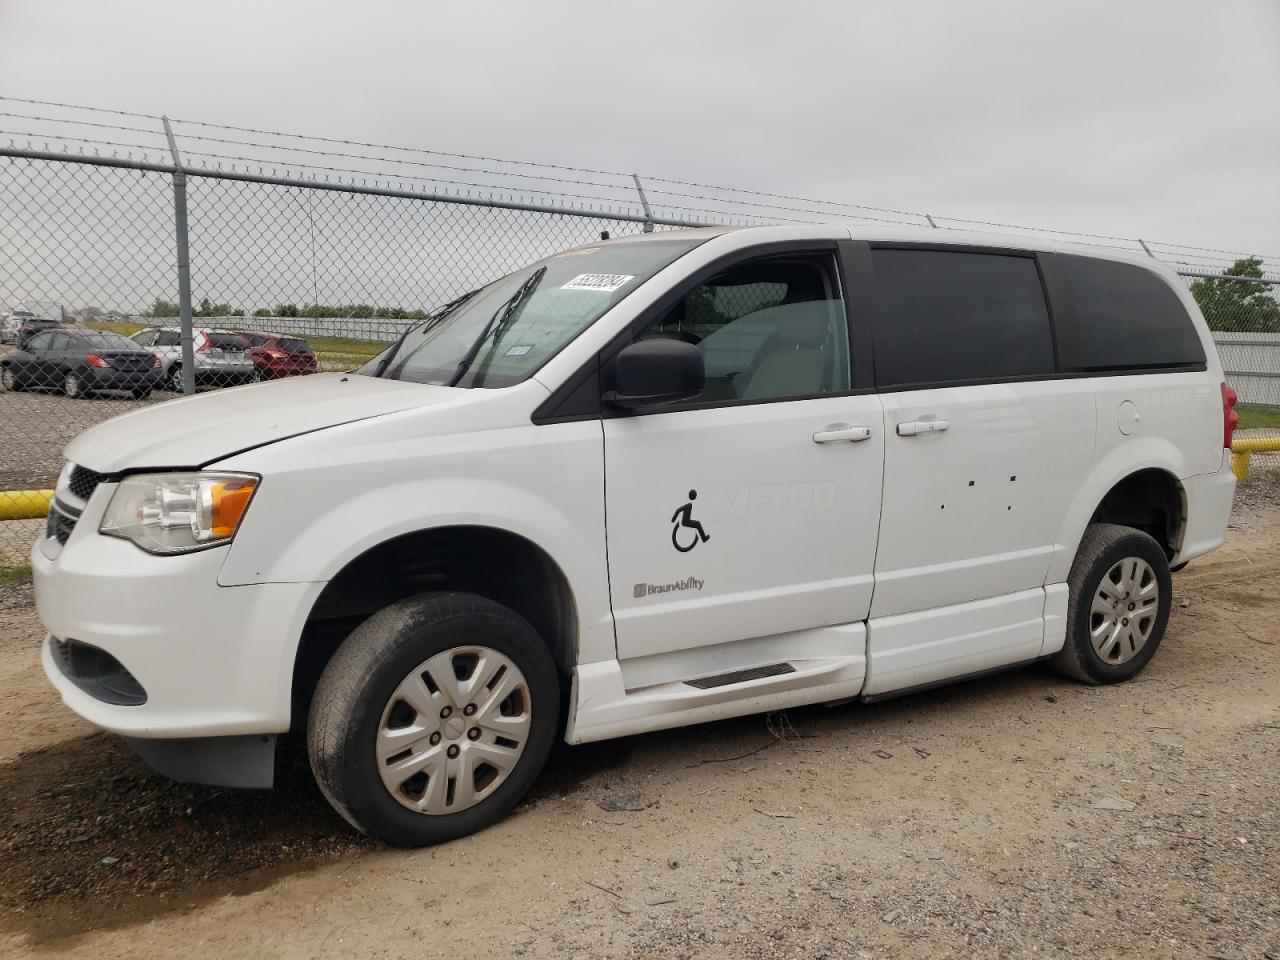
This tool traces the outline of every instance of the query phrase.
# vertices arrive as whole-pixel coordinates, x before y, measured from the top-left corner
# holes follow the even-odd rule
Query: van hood
[[[201,466],[240,451],[333,426],[413,408],[440,404],[458,397],[459,390],[358,375],[334,373],[291,378],[221,390],[147,406],[96,425],[77,436],[66,448],[66,458],[97,472],[110,473],[126,470]]]

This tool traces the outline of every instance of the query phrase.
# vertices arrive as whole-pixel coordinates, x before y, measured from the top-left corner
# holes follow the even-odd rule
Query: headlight
[[[225,473],[165,473],[127,476],[121,480],[108,505],[100,526],[100,533],[129,540],[148,552],[158,554],[181,553],[229,542],[240,524],[260,479],[256,475]]]

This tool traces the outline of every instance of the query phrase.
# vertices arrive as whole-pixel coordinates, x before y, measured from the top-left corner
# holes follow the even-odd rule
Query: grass
[[[373,357],[386,348],[387,343],[379,341],[367,341],[333,337],[314,337],[304,337],[317,354],[330,353],[339,354],[346,356]]]
[[[90,321],[84,325],[91,329],[115,333],[127,337],[145,328],[143,324],[124,321]]]
[[[1265,428],[1275,428],[1280,429],[1280,407],[1275,407],[1247,404],[1237,404],[1236,411],[1239,416],[1238,429]]]
[[[7,565],[0,566],[0,586],[10,586],[30,582],[32,575],[32,567],[28,564],[11,566]]]

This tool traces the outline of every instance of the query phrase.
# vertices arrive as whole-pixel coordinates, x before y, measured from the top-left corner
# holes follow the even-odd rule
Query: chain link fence
[[[652,207],[636,177],[637,205],[597,209],[566,194],[559,200],[449,195],[413,187],[315,181],[303,177],[183,167],[175,149],[170,163],[89,156],[12,147],[0,150],[0,521],[0,567],[21,564],[42,523],[49,491],[62,466],[62,449],[77,433],[102,420],[195,390],[211,390],[264,379],[354,368],[373,356],[431,309],[535,259],[595,239],[707,222],[780,223],[798,198],[718,203],[715,208],[673,205],[685,192],[654,190],[667,200]],[[1180,253],[1200,260],[1182,263],[1246,410],[1280,427],[1280,309],[1263,261],[1235,260],[1228,278],[1184,249],[1158,248],[1151,253],[1175,261]],[[805,208],[811,219],[876,220],[881,217]],[[190,301],[183,303],[182,227],[185,219]],[[190,338],[184,343],[184,307],[189,308]]]

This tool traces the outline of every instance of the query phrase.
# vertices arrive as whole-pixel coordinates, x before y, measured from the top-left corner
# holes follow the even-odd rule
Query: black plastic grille
[[[79,499],[87,501],[98,485],[104,479],[105,475],[75,464],[71,473],[68,484],[70,492]]]
[[[63,674],[80,689],[99,700],[113,705],[132,706],[144,704],[148,695],[135,677],[115,658],[101,649],[73,640],[64,640],[54,637],[51,640],[55,662]]]
[[[65,544],[76,524],[79,517],[62,512],[56,504],[51,504],[46,523],[46,535],[61,544]]]

